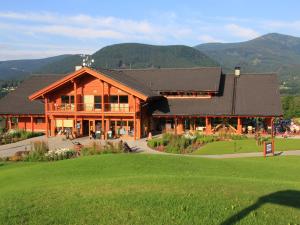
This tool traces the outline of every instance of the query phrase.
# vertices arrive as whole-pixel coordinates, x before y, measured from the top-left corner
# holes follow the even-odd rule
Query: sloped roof
[[[11,114],[44,114],[45,110],[44,109],[44,104],[40,101],[30,101],[28,98],[29,95],[38,90],[62,78],[65,75],[56,75],[50,74],[48,75],[38,75],[32,76],[23,81],[20,85],[16,90],[9,93],[0,100],[0,114],[4,115]]]
[[[102,69],[98,69],[96,70],[103,74],[104,74],[108,77],[116,81],[117,82],[121,83],[126,86],[131,88],[147,96],[151,97],[156,95],[152,90],[151,88],[150,88],[139,80],[127,75],[127,74],[120,70],[114,70]]]
[[[134,92],[136,96],[144,100],[146,100],[148,97],[155,96],[151,89],[135,80],[132,78],[127,76],[120,71],[108,70],[106,69],[96,70],[86,67],[84,67],[79,70],[73,72],[63,77],[59,80],[31,94],[29,97],[30,100],[35,100],[42,97],[45,94],[65,84],[66,83],[71,81],[77,77],[87,74],[89,74],[106,82],[110,82],[114,81],[116,82],[115,86],[125,91]]]
[[[176,115],[180,116],[187,115],[194,116],[192,115],[203,116],[282,116],[283,114],[281,106],[277,75],[273,74],[243,74],[239,77],[235,78],[235,76],[231,74],[228,75],[222,75],[221,83],[220,87],[224,87],[223,93],[222,95],[222,90],[219,96],[215,96],[209,99],[166,99],[163,101],[158,102],[154,105],[155,109],[153,115],[157,116]],[[236,78],[236,84],[233,83]]]
[[[155,105],[156,109],[154,110],[153,115],[159,116],[168,115],[179,115],[181,116],[188,115],[192,116],[201,115],[205,116],[210,115],[231,115],[232,107],[232,101],[233,95],[232,93],[234,77],[230,76],[222,75],[221,80],[220,86],[220,91],[219,95],[213,96],[212,98],[194,99],[165,99],[164,101],[160,101]]]
[[[122,72],[143,84],[148,87],[152,90],[156,92],[163,91],[201,91],[218,92],[219,88],[220,77],[222,72],[220,67],[196,67],[194,68],[172,68],[150,69],[144,69],[122,70]]]
[[[235,106],[234,110],[236,115],[253,115],[276,116],[281,116],[283,115],[280,98],[279,88],[279,83],[276,74],[242,74],[237,80],[236,90],[235,97]]]

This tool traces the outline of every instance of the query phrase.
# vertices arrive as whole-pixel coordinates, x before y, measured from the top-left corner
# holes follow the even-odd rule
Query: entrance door
[[[89,134],[89,120],[83,120],[83,134],[84,136],[88,136]]]

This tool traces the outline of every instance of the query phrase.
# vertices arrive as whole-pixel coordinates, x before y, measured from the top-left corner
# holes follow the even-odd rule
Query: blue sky
[[[248,40],[270,32],[277,32],[296,36],[300,36],[300,1],[292,0],[278,1],[248,0],[250,1],[236,0],[219,1],[213,0],[209,1],[193,0],[178,1],[174,0],[128,1],[121,1],[111,0],[107,1],[95,0],[38,0],[9,0],[3,2],[0,9],[0,60],[34,58],[40,58],[62,54],[87,53],[92,53],[107,45],[128,42],[135,42],[162,45],[182,44],[192,46],[202,43],[211,42],[236,42]]]

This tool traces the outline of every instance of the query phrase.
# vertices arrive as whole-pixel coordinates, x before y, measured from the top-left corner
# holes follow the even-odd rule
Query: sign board
[[[274,155],[274,150],[275,152],[274,146],[275,148],[274,144],[274,140],[270,141],[272,142],[264,142],[264,155],[266,158],[266,155],[270,154]]]

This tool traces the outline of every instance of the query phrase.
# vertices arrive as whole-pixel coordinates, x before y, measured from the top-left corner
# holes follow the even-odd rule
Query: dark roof
[[[102,69],[98,69],[96,70],[104,74],[108,77],[124,85],[137,91],[146,96],[150,96],[149,97],[157,95],[148,87],[148,86],[138,80],[133,78],[133,77],[127,75],[127,74],[120,70],[114,70]]]
[[[203,116],[210,115],[230,115],[232,108],[232,102],[233,76],[228,76],[222,75],[220,85],[220,94],[211,98],[203,99],[166,99],[163,101],[157,102],[156,109],[153,114],[154,115],[205,115]]]
[[[283,114],[281,106],[279,88],[279,83],[276,74],[243,74],[237,79],[236,92],[235,108],[234,110],[236,115],[253,115],[276,116],[280,116]]]
[[[16,90],[9,93],[0,100],[0,114],[13,114],[17,115],[26,114],[44,114],[44,104],[40,101],[29,101],[28,96],[44,87],[45,87],[63,77],[65,75],[36,75],[30,77],[22,82]]]
[[[155,108],[153,114],[157,116],[172,115],[187,115],[194,116],[192,115],[205,116],[250,116],[282,116],[282,112],[278,84],[277,76],[273,74],[242,74],[240,77],[236,78],[236,88],[234,94],[234,85],[235,75],[221,75],[220,90],[220,94],[209,99],[167,99],[157,102],[154,106]]]
[[[219,88],[220,77],[222,72],[220,67],[196,67],[194,68],[177,68],[147,69],[121,70],[126,74],[136,80],[155,91],[204,91],[217,92]]]
[[[168,115],[190,115],[207,116],[205,115],[228,116],[282,116],[282,112],[277,77],[275,74],[241,74],[241,76],[236,78],[233,74],[226,75],[222,74],[219,78],[218,85],[218,93],[211,98],[205,99],[168,99],[161,97],[153,104],[151,101],[153,115],[159,116]],[[13,114],[17,115],[26,114],[44,114],[44,106],[42,102],[38,101],[29,101],[28,96],[41,89],[62,78],[65,75],[41,75],[37,76],[33,76],[25,80],[21,84],[16,90],[11,92],[0,100],[0,114]],[[155,72],[164,69],[156,70],[131,70],[126,71],[100,70],[99,71],[111,78],[128,86],[148,96],[155,95],[151,89],[141,82],[150,74],[151,71],[155,74],[151,79],[161,72]],[[131,75],[138,71],[146,71],[141,73],[142,79],[138,79],[137,75]],[[186,80],[180,78],[181,82],[184,82],[183,86],[189,85]],[[176,79],[166,75],[171,81],[164,80],[170,83]],[[183,69],[174,69],[174,71],[181,71],[183,74]],[[201,85],[204,83],[200,82],[192,82]],[[208,80],[205,74],[203,80]],[[186,69],[188,71],[199,69]],[[171,71],[170,68],[165,70]]]

